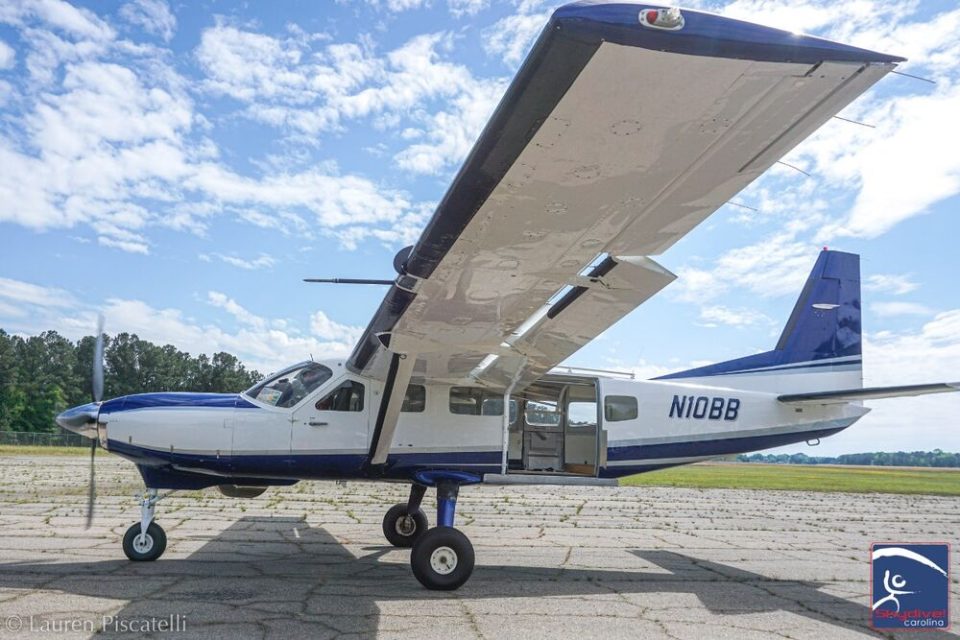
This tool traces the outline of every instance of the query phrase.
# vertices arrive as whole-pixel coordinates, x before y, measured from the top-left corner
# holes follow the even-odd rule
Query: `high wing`
[[[555,11],[415,246],[400,264],[400,272],[347,364],[356,371],[393,382],[411,377],[519,389],[554,367],[676,278],[649,257],[663,252],[894,67],[903,59],[700,12],[661,9],[639,4],[582,2],[564,6]]]
[[[870,399],[879,399],[899,397],[907,397],[960,391],[960,382],[864,388],[795,394],[791,394],[778,396],[778,401],[790,404],[812,405],[837,404]]]

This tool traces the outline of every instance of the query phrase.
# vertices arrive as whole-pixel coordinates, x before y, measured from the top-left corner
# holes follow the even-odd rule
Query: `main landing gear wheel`
[[[429,525],[426,515],[418,508],[412,513],[408,513],[408,504],[397,504],[389,509],[383,520],[383,532],[387,540],[395,547],[412,547],[417,539],[427,531]]]
[[[131,561],[153,561],[160,557],[165,550],[167,542],[165,532],[157,523],[151,522],[145,535],[141,536],[141,523],[137,522],[129,528],[124,536],[122,544],[124,552]]]
[[[432,590],[455,590],[464,584],[472,574],[475,560],[474,550],[468,538],[460,531],[451,527],[438,526],[427,531],[417,539],[413,546],[411,554],[411,566],[414,575],[423,586]]]

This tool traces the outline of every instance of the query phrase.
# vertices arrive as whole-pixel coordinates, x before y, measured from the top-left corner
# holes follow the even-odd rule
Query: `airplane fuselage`
[[[483,474],[526,473],[578,475],[609,478],[823,437],[846,428],[868,411],[854,403],[797,408],[779,402],[775,393],[664,381],[641,381],[616,377],[549,374],[528,393],[512,397],[510,416],[504,425],[502,393],[454,384],[410,384],[416,400],[401,412],[386,465],[370,466],[370,448],[384,384],[347,371],[339,361],[324,362],[335,375],[291,407],[275,407],[248,394],[150,393],[104,401],[99,411],[100,439],[108,450],[170,477],[156,485],[176,484],[176,475],[183,472],[186,484],[210,486],[243,479],[341,479],[374,477],[410,481],[418,471],[437,469]],[[330,409],[323,399],[347,384],[358,399],[352,406]]]

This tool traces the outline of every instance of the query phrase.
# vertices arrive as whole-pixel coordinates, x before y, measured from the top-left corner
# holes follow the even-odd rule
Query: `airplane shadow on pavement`
[[[867,634],[868,607],[820,591],[818,582],[777,579],[661,549],[630,552],[670,573],[595,569],[478,565],[470,582],[455,593],[426,592],[412,576],[407,562],[381,562],[390,547],[365,548],[367,555],[357,558],[324,529],[310,526],[298,518],[242,518],[185,559],[163,558],[151,563],[133,563],[123,559],[82,562],[17,562],[0,564],[0,588],[36,588],[89,597],[128,601],[116,617],[125,621],[180,616],[186,620],[186,632],[171,636],[288,637],[374,637],[380,624],[380,604],[390,601],[502,598],[659,593],[694,594],[712,615],[730,616],[781,611]],[[68,617],[62,612],[83,610],[83,601],[51,597],[55,611],[38,611],[38,615]],[[924,639],[957,638],[953,634],[928,630]],[[418,606],[410,602],[409,615],[416,615]],[[107,628],[101,638],[114,635]]]

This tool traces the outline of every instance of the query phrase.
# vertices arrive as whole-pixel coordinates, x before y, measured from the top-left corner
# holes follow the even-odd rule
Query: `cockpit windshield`
[[[321,385],[332,377],[332,371],[327,367],[314,362],[305,362],[294,366],[280,372],[253,387],[245,392],[246,395],[268,405],[284,408],[293,407]]]

